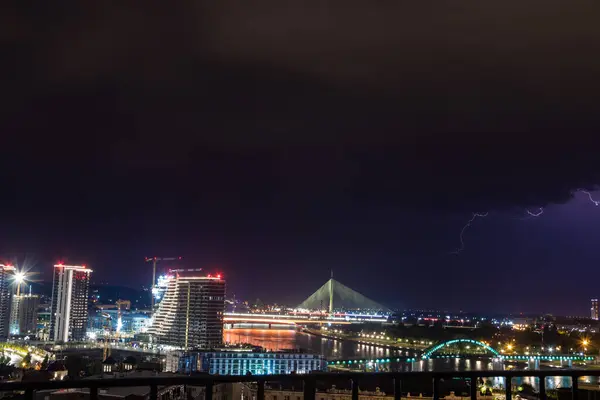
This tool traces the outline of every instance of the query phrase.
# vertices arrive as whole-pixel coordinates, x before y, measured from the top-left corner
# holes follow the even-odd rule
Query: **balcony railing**
[[[302,383],[304,400],[315,400],[317,390],[317,382],[325,383],[346,379],[351,382],[351,400],[359,400],[359,383],[369,378],[389,379],[394,389],[394,400],[401,400],[402,383],[415,379],[431,379],[433,400],[440,400],[440,382],[444,379],[461,378],[470,380],[470,400],[477,400],[479,387],[472,382],[477,382],[478,378],[495,377],[505,377],[504,390],[506,400],[512,400],[513,395],[512,378],[527,377],[539,378],[539,400],[547,400],[545,377],[571,377],[572,400],[579,400],[579,389],[578,378],[585,376],[600,377],[600,370],[558,370],[514,371],[499,371],[426,372],[336,373],[316,373],[301,375],[263,375],[231,376],[209,375],[142,378],[125,378],[93,379],[35,382],[9,382],[0,384],[0,391],[20,391],[25,393],[25,400],[33,400],[35,391],[42,390],[77,389],[89,389],[90,400],[98,400],[99,389],[115,387],[150,387],[149,400],[158,400],[158,389],[170,386],[181,385],[205,388],[204,400],[212,400],[214,385],[224,383],[252,383],[256,385],[256,400],[264,400],[266,382],[292,383],[296,385]]]

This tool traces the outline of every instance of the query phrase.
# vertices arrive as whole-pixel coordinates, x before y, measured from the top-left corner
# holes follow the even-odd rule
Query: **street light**
[[[23,271],[19,271],[15,273],[14,278],[15,282],[18,284],[24,283],[26,275]]]
[[[16,295],[20,295],[20,291],[21,285],[25,282],[28,275],[24,270],[16,270],[14,273],[13,277],[13,281],[16,285],[17,289],[16,291]]]

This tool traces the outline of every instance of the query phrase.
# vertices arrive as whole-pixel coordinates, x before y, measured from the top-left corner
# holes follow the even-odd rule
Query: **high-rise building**
[[[225,301],[225,281],[220,275],[214,276],[201,276],[199,270],[177,270],[168,284],[164,297],[153,317],[152,324],[148,331],[159,343],[182,349],[210,349],[222,345],[223,329],[223,316]]]
[[[11,284],[11,279],[16,268],[8,265],[0,264],[0,338],[4,339],[8,337],[9,333],[10,316],[12,295]]]
[[[597,298],[593,299],[591,299],[591,318],[598,321],[600,313],[599,310],[599,302]]]
[[[52,294],[50,339],[59,342],[75,341],[85,339],[86,333],[88,310],[87,304],[91,270],[83,266],[74,266],[59,264],[54,266],[54,273]]]
[[[37,325],[39,301],[40,300],[38,295],[26,294],[22,294],[18,295],[14,295],[12,299],[10,322],[10,335],[37,335]]]

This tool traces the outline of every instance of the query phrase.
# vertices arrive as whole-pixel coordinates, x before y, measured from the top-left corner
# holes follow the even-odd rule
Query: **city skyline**
[[[455,313],[459,312],[480,314],[483,315],[540,315],[547,314],[567,316],[578,316],[582,318],[590,317],[590,308],[585,312],[581,311],[586,309],[584,304],[577,304],[577,312],[557,313],[552,310],[547,309],[541,310],[510,310],[506,309],[494,310],[480,310],[475,307],[471,308],[450,308],[439,305],[427,307],[423,306],[401,307],[398,308],[390,307],[391,310],[397,311],[424,310],[439,312],[446,312]],[[40,274],[39,269],[29,267],[28,272],[21,275],[15,272],[20,269],[11,263],[7,263],[6,266],[8,273],[7,286],[11,291],[15,291],[17,286],[17,282],[28,282],[29,286],[27,290],[37,296],[41,294],[50,295],[50,293],[46,293],[49,289],[39,291],[38,284],[47,285],[52,283],[52,281],[47,282],[37,279],[29,281],[31,276]],[[137,307],[149,307],[143,305],[146,301],[145,297],[150,298],[148,292],[148,286],[145,281],[146,277],[140,277],[141,281],[139,285],[131,284],[124,284],[120,282],[113,284],[106,282],[96,282],[90,279],[90,286],[100,288],[104,286],[108,288],[114,288],[108,290],[130,289],[140,297],[136,301],[143,300]],[[206,270],[202,268],[196,268],[192,269],[180,268],[183,264],[181,262],[182,257],[178,257],[177,269],[171,269],[167,268],[163,272],[158,268],[157,283],[164,279],[163,285],[169,285],[169,276],[173,276],[179,271],[195,271],[209,277],[221,277],[226,278],[219,269],[211,274],[210,270]],[[258,296],[242,297],[230,292],[228,298],[235,298],[253,303],[256,298],[269,304],[275,304],[284,305],[288,307],[294,308],[298,301],[294,300],[290,303],[266,296],[262,296],[259,292]],[[597,298],[592,294],[591,299],[592,304],[591,311],[592,319],[599,319],[594,317],[597,313]],[[99,302],[102,304],[112,304],[111,301],[115,301],[119,296],[115,291],[113,300],[107,298],[103,299],[109,303]],[[300,294],[294,297],[305,299],[306,293]],[[327,283],[318,290],[322,291],[330,283]],[[32,291],[32,284],[37,286],[34,294]],[[166,288],[166,286],[161,289],[161,298]],[[362,296],[362,293],[356,293],[355,296]],[[589,305],[590,296],[587,299]],[[387,308],[387,305],[381,306]]]

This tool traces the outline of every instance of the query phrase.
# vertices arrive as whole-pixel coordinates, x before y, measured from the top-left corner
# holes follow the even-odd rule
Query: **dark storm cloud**
[[[186,2],[172,5],[150,2],[139,5],[62,2],[42,10],[16,9],[3,15],[16,79],[9,83],[9,116],[3,126],[15,161],[24,155],[33,163],[44,159],[46,166],[77,161],[81,169],[90,168],[85,180],[59,172],[64,181],[85,189],[86,185],[143,192],[150,185],[188,186],[194,180],[221,202],[241,193],[259,203],[266,200],[282,204],[311,203],[387,204],[468,209],[483,209],[566,201],[573,189],[598,182],[599,160],[594,150],[600,126],[599,115],[600,28],[597,21],[600,5],[592,1],[510,1],[377,2],[368,4],[352,1],[307,4],[276,1],[249,2]]]

